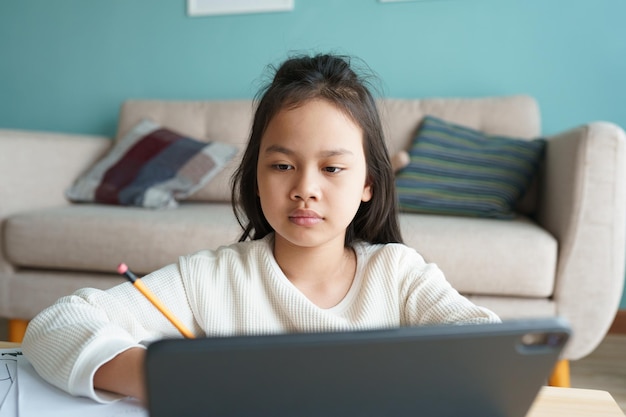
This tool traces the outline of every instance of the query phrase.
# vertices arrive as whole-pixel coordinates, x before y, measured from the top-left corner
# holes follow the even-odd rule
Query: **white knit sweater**
[[[261,240],[241,243],[180,258],[179,263],[165,267],[142,278],[144,282],[196,336],[259,334],[290,332],[337,331],[443,323],[482,323],[500,321],[494,313],[474,305],[452,288],[436,265],[426,263],[417,252],[401,244],[374,245],[359,243],[354,246],[357,258],[357,270],[351,289],[339,304],[329,309],[319,308],[302,294],[284,275],[272,254],[272,235]],[[24,353],[43,378],[71,394],[89,397],[102,402],[117,398],[93,388],[93,376],[98,367],[123,351],[163,337],[180,336],[176,328],[128,282],[108,290],[82,289],[70,296],[63,297],[31,321],[22,345]]]

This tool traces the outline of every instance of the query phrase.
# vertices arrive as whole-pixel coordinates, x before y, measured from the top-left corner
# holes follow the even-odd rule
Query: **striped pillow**
[[[145,119],[132,129],[129,133],[116,143],[107,155],[93,166],[88,172],[80,177],[65,194],[70,201],[136,206],[151,208],[172,208],[177,206],[177,200],[187,197],[211,180],[237,152],[237,148],[233,145],[217,142],[202,142],[185,136],[162,127],[150,120]]]
[[[529,186],[541,160],[546,143],[544,139],[527,140],[498,136],[490,136],[478,131],[441,120],[427,115],[422,122],[410,150],[410,163],[400,171],[396,177],[396,184],[401,211],[409,212],[499,218],[505,219],[514,217],[515,202],[522,197]]]

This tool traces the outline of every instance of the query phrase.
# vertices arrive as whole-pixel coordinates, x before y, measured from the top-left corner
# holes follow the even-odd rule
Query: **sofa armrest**
[[[626,135],[619,126],[605,122],[594,122],[548,138],[546,157],[542,178],[537,219],[540,224],[556,237],[559,243],[559,252],[554,293],[558,314],[567,318],[578,335],[567,348],[567,356],[571,359],[577,359],[586,355],[602,340],[614,318],[623,289],[626,247]]]
[[[5,218],[16,212],[69,204],[63,193],[82,172],[86,170],[108,150],[113,143],[110,139],[102,136],[66,134],[0,129],[0,233]],[[11,272],[14,268],[6,262],[3,256],[4,250],[0,239],[0,275]]]
[[[51,133],[0,129],[0,202],[0,221],[12,213],[51,206],[67,204],[64,192],[81,173],[85,171],[111,147],[112,141],[108,138],[101,136]]]

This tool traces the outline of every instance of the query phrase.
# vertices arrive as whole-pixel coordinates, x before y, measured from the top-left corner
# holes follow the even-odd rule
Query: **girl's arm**
[[[96,371],[93,381],[94,388],[128,396],[138,398],[144,405],[147,400],[144,373],[145,349],[141,348],[132,348],[121,353],[108,362],[103,365]]]
[[[484,307],[479,307],[457,292],[446,279],[442,271],[434,264],[427,264],[417,252],[412,251],[408,259],[404,259],[399,263],[399,268],[404,276],[404,284],[405,320],[410,324],[418,325],[427,324],[465,324],[496,323],[500,322],[499,316]]]
[[[126,370],[134,372],[136,381],[141,379],[143,362],[139,362],[137,349],[145,349],[142,343],[165,337],[182,337],[175,327],[130,283],[124,283],[105,291],[90,289],[80,290],[70,296],[64,297],[42,312],[30,322],[22,346],[25,355],[44,379],[73,395],[86,396],[100,402],[105,402],[119,398],[128,392],[123,375],[116,379],[120,389],[107,384],[107,391],[118,392],[118,395],[94,389],[94,378],[97,370],[107,363],[113,369],[120,369],[123,360],[130,360],[132,366]],[[170,265],[143,278],[145,285],[194,333],[201,334],[201,330],[195,320],[178,265]],[[141,395],[134,383],[133,395]],[[99,377],[107,375],[108,366]],[[97,388],[106,388],[97,384]]]

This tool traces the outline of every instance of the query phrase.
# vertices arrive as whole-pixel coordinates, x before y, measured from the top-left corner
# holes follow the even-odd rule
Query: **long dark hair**
[[[372,243],[400,243],[402,239],[398,223],[398,212],[393,173],[375,101],[367,86],[365,78],[358,75],[351,69],[350,58],[335,55],[321,54],[313,56],[299,56],[288,59],[276,70],[272,82],[259,91],[256,97],[258,104],[254,118],[249,142],[240,165],[233,176],[232,199],[234,213],[243,230],[239,241],[260,239],[274,231],[263,214],[257,192],[257,168],[261,139],[271,119],[284,108],[294,108],[312,99],[325,99],[344,112],[352,121],[361,127],[364,136],[363,142],[368,178],[372,187],[372,199],[367,202],[362,202],[346,232],[345,245],[349,247],[356,239]]]

